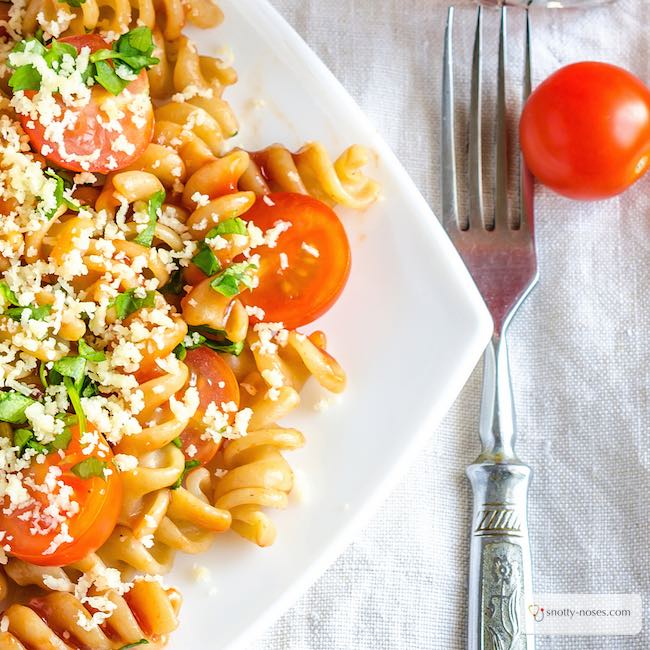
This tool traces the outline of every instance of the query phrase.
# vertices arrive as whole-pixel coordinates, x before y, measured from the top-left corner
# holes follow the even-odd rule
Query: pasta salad
[[[275,529],[266,509],[286,507],[294,476],[283,453],[304,445],[303,433],[280,423],[300,402],[300,391],[310,376],[331,393],[345,389],[345,372],[329,353],[323,331],[300,331],[333,306],[344,287],[350,270],[350,246],[334,205],[363,210],[378,197],[378,185],[363,173],[369,152],[355,144],[332,161],[321,142],[309,142],[294,153],[278,143],[248,152],[229,143],[240,127],[223,91],[237,80],[236,72],[224,58],[201,54],[183,32],[185,25],[213,29],[223,20],[220,8],[207,0],[15,0],[0,3],[0,600],[0,649],[118,649],[165,646],[179,619],[181,594],[162,583],[177,553],[202,553],[228,530],[261,547],[274,543]]]

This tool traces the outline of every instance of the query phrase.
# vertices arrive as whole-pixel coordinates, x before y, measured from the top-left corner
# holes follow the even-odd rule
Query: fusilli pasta
[[[186,24],[208,29],[222,22],[221,10],[209,0],[95,0],[73,3],[50,0],[30,0],[0,5],[0,328],[0,588],[0,648],[21,649],[116,648],[145,641],[161,648],[178,623],[180,596],[158,579],[171,570],[176,553],[203,553],[228,529],[262,547],[274,543],[277,531],[265,509],[287,507],[295,476],[284,454],[306,444],[302,432],[278,423],[300,405],[302,387],[312,377],[328,392],[344,391],[346,374],[328,351],[324,332],[298,332],[332,305],[348,277],[349,248],[344,229],[328,205],[365,210],[378,196],[379,186],[363,172],[372,154],[355,144],[332,161],[323,144],[311,141],[294,153],[279,144],[248,153],[229,142],[239,130],[234,112],[222,95],[238,78],[228,59],[202,55],[182,31]]]

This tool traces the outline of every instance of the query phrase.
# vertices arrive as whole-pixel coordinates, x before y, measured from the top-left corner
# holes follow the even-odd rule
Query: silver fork
[[[511,215],[508,206],[507,181],[508,169],[505,88],[506,51],[506,8],[501,7],[498,64],[496,119],[496,173],[493,215],[485,215],[483,205],[481,136],[481,36],[483,9],[478,7],[472,64],[468,162],[469,209],[465,219],[459,216],[457,194],[457,176],[454,141],[454,104],[452,50],[452,28],[454,9],[448,11],[445,37],[442,108],[442,169],[443,225],[468,267],[493,318],[494,328],[492,339],[484,354],[484,373],[479,425],[481,454],[466,470],[474,492],[470,550],[468,621],[468,650],[532,650],[534,637],[526,635],[526,608],[531,596],[531,565],[527,523],[527,498],[530,470],[515,454],[515,421],[505,332],[513,316],[537,281],[537,267],[533,227],[533,189],[531,176],[520,161],[518,204]],[[531,83],[530,30],[529,17],[526,11],[526,30],[524,80],[524,97],[529,96]]]

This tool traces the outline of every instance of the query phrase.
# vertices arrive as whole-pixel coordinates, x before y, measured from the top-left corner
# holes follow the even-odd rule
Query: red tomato
[[[314,198],[300,194],[288,193],[270,194],[270,202],[257,200],[245,217],[266,232],[279,221],[288,222],[292,225],[280,235],[274,248],[261,247],[254,250],[260,254],[259,286],[253,290],[242,293],[239,298],[247,305],[260,307],[265,313],[264,322],[282,322],[286,328],[292,329],[309,323],[327,311],[334,303],[342,291],[348,279],[351,260],[349,243],[342,224],[332,209]]]
[[[35,505],[31,504],[8,515],[0,511],[0,530],[7,531],[2,543],[8,543],[11,548],[10,554],[27,562],[43,566],[59,566],[77,562],[96,550],[104,543],[115,527],[122,502],[122,484],[118,472],[110,462],[114,456],[100,433],[96,451],[89,455],[83,454],[78,428],[73,427],[72,438],[63,458],[56,452],[49,454],[42,465],[33,460],[29,468],[23,471],[23,486],[26,479],[32,479],[36,485],[42,485],[50,468],[56,466],[61,470],[54,493],[72,489],[70,501],[78,503],[78,513],[69,515],[65,522],[57,522],[46,515],[36,512]],[[70,470],[74,465],[92,457],[107,463],[112,472],[106,479],[100,477],[80,478]],[[73,541],[65,541],[56,548],[53,553],[44,553],[58,534],[62,532],[62,523],[67,524],[69,534]],[[28,487],[29,494],[44,508],[49,504],[48,495]],[[35,534],[29,530],[35,525],[43,530],[51,525],[53,529],[45,534]],[[20,515],[30,515],[30,520],[26,521],[19,519]],[[97,453],[101,449],[105,455],[101,457]],[[92,430],[92,425],[88,424],[88,430]]]
[[[566,66],[550,76],[532,93],[525,105],[520,122],[520,143],[527,165],[540,182],[559,193],[576,199],[600,199],[618,194],[641,177],[647,169],[650,161],[650,91],[639,79],[621,68],[601,62],[583,62]]]
[[[100,156],[88,165],[87,171],[106,173],[124,168],[139,158],[151,140],[153,132],[153,109],[149,95],[148,79],[144,70],[118,95],[114,96],[98,84],[93,85],[90,102],[86,106],[78,108],[68,107],[57,97],[57,101],[63,110],[77,113],[77,121],[74,129],[65,131],[65,152],[81,156],[90,155],[98,151]],[[23,128],[28,135],[33,148],[43,154],[43,145],[48,146],[45,156],[50,162],[71,171],[83,171],[80,161],[67,159],[56,143],[46,137],[45,128],[40,122],[31,120],[29,116],[19,115]],[[83,36],[71,36],[59,40],[74,46],[78,51],[83,47],[89,47],[92,51],[111,48],[97,33]],[[107,99],[125,115],[117,120],[122,128],[119,133],[106,128],[98,119],[106,123],[111,118],[100,108]],[[129,152],[113,150],[112,145],[121,134],[134,148]],[[138,119],[132,106],[136,103],[145,103]],[[26,96],[33,97],[36,91],[25,91]]]
[[[240,396],[239,391],[239,385],[231,369],[217,352],[205,346],[188,350],[184,362],[188,365],[190,373],[190,385],[196,385],[199,392],[200,402],[199,407],[186,428],[180,436],[184,453],[191,460],[198,460],[201,464],[205,464],[211,460],[219,449],[219,444],[210,439],[204,441],[201,437],[205,430],[202,420],[209,403],[215,401],[220,407],[222,403],[234,402],[239,409]],[[187,455],[187,448],[192,444],[198,449],[194,456]]]

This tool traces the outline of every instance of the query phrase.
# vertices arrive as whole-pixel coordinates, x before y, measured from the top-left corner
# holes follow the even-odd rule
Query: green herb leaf
[[[143,26],[134,29],[122,35],[118,40],[114,49],[120,53],[131,54],[135,52],[149,56],[151,55],[154,49],[154,46],[151,29]]]
[[[107,463],[95,457],[89,457],[71,467],[70,471],[80,478],[85,479],[89,479],[95,477],[99,477],[105,480],[104,470],[108,467]]]
[[[186,353],[186,348],[183,343],[179,343],[173,350],[173,352],[177,358],[181,361],[183,361],[186,357],[187,351]]]
[[[239,356],[243,350],[244,346],[244,342],[242,341],[234,343],[229,341],[222,342],[212,341],[210,339],[206,339],[203,344],[207,347],[216,351],[231,354],[235,356]]]
[[[26,422],[25,409],[36,402],[35,400],[16,391],[5,391],[0,393],[0,421],[8,422],[14,424],[22,424]]]
[[[10,289],[6,281],[0,281],[0,295],[5,305],[19,305],[18,300],[15,293]]]
[[[104,361],[106,357],[104,352],[93,349],[83,338],[78,341],[78,352],[79,356],[89,361],[98,362]]]
[[[80,206],[67,198],[64,194],[65,190],[68,185],[65,178],[61,175],[48,168],[45,170],[45,174],[56,181],[55,189],[53,194],[56,202],[55,206],[45,213],[45,217],[49,219],[53,218],[60,207],[60,206],[65,204],[71,210],[78,212],[80,208]]]
[[[18,321],[22,320],[22,316],[25,311],[28,311],[28,320],[45,320],[51,311],[51,305],[43,305],[38,307],[24,306],[12,307],[7,309],[5,313],[12,319]]]
[[[227,297],[232,297],[239,294],[242,290],[242,287],[250,289],[253,288],[254,280],[253,271],[257,270],[257,265],[246,262],[242,262],[233,264],[224,270],[215,277],[209,285],[216,291]]]
[[[49,383],[48,382],[47,373],[48,375],[47,369],[44,362],[40,362],[39,367],[39,377],[40,379],[44,389],[48,388]]]
[[[194,349],[203,345],[207,338],[201,334],[197,332],[198,336],[191,336],[192,343],[189,345],[185,345],[186,349]]]
[[[166,197],[166,194],[164,190],[160,190],[150,197],[147,208],[149,219],[148,225],[134,238],[134,242],[143,246],[150,247],[152,245],[159,212]]]
[[[80,396],[86,398],[94,396],[99,394],[98,386],[96,382],[92,381],[90,378],[86,377],[82,388],[80,392]]]
[[[24,65],[17,68],[13,73],[9,79],[9,85],[14,92],[22,90],[39,90],[42,79],[41,74],[31,65]]]
[[[73,379],[78,391],[79,390],[85,376],[86,368],[86,359],[80,356],[68,356],[54,362],[52,369],[57,372],[63,377],[67,377]]]
[[[179,449],[182,448],[182,442],[180,438],[181,437],[176,437],[170,442]]]
[[[175,269],[171,274],[168,281],[160,290],[163,294],[181,295],[183,291],[183,277],[181,269]]]
[[[22,455],[29,442],[33,439],[33,433],[31,430],[20,428],[13,431],[13,446],[18,447],[19,455]]]
[[[78,418],[79,433],[82,435],[86,432],[86,420],[84,411],[80,401],[80,397],[78,388],[70,377],[64,376],[63,381],[71,403]]]
[[[203,240],[197,243],[197,251],[191,261],[207,276],[213,275],[220,271],[221,265],[219,261],[210,247]]]
[[[78,8],[85,4],[86,0],[58,0],[58,2],[67,4],[72,7]]]
[[[75,47],[67,43],[55,40],[53,40],[47,50],[42,56],[50,68],[55,68],[55,63],[60,66],[63,57],[67,55],[75,60],[77,56],[77,51]]]
[[[69,427],[65,427],[63,431],[55,436],[53,441],[50,444],[51,447],[56,450],[66,450],[71,440],[72,433]]]
[[[95,64],[95,80],[109,92],[114,95],[119,95],[129,82],[119,77],[112,66],[104,61],[97,61]]]
[[[226,219],[220,222],[213,228],[209,230],[205,237],[206,240],[217,236],[237,234],[240,235],[247,235],[248,232],[246,224],[240,217],[235,217]]]
[[[38,453],[48,454],[52,451],[48,446],[44,445],[37,440],[36,439],[34,434],[30,429],[19,428],[14,431],[14,440],[13,445],[19,449],[19,455],[23,454],[26,448],[32,449]]]
[[[149,641],[143,638],[136,642],[122,646],[119,650],[128,650],[135,647],[143,645],[148,645]]]
[[[135,292],[139,290],[135,288],[126,291],[116,297],[112,304],[115,308],[118,319],[123,320],[136,311],[140,309],[153,307],[155,303],[155,291],[147,291],[145,297],[138,297]]]
[[[183,481],[188,473],[194,468],[200,465],[200,462],[197,460],[191,460],[185,461],[185,465],[183,471],[175,483],[170,486],[170,489],[174,490],[180,488]]]

